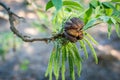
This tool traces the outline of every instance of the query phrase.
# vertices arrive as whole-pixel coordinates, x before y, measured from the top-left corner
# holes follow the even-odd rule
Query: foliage
[[[10,49],[14,49],[12,50],[15,51],[15,49],[19,47],[21,42],[20,39],[16,38],[16,40],[14,36],[11,32],[4,32],[0,33],[0,39],[1,37],[0,42],[0,55],[4,61],[5,54],[9,52]]]
[[[90,1],[88,9],[84,8],[80,3],[73,1],[69,0],[65,1],[57,0],[50,0],[46,5],[46,10],[48,10],[53,7],[57,8],[56,9],[55,15],[52,21],[54,26],[62,26],[56,28],[56,33],[61,33],[63,32],[64,24],[66,21],[73,17],[78,17],[82,20],[84,21],[85,25],[82,30],[83,30],[84,34],[84,38],[83,39],[78,41],[80,45],[80,47],[84,52],[86,59],[88,58],[88,53],[86,47],[86,45],[88,45],[94,58],[96,63],[98,63],[98,61],[96,53],[91,43],[91,41],[96,44],[98,44],[91,35],[86,32],[86,30],[92,27],[93,27],[98,24],[103,23],[107,23],[108,25],[108,38],[110,38],[112,26],[114,25],[115,27],[116,32],[119,37],[120,37],[120,5],[119,0],[114,0],[107,2],[101,2],[98,0],[91,0],[91,3]],[[65,80],[65,74],[66,68],[65,70],[67,60],[69,65],[70,75],[72,80],[75,80],[75,75],[74,71],[75,65],[77,68],[77,72],[80,77],[80,75],[82,66],[83,58],[80,56],[78,46],[77,48],[76,43],[72,43],[67,40],[63,38],[58,38],[60,39],[56,39],[53,43],[54,43],[54,47],[52,52],[50,58],[47,70],[45,76],[48,76],[49,73],[49,79],[52,80],[52,72],[53,72],[56,78],[56,80],[58,80],[59,76],[59,72],[61,71],[62,76],[62,80]],[[59,1],[59,5],[58,3]]]

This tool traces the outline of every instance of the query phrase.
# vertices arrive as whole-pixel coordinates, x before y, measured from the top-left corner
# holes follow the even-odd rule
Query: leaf
[[[92,25],[98,20],[96,18],[92,18],[94,19],[89,20],[85,26],[84,25],[83,30],[87,30],[87,29],[92,27]]]
[[[100,6],[97,6],[95,9],[95,14],[93,14],[97,17],[99,17],[101,15],[101,11]]]
[[[62,6],[70,7],[68,6],[75,8],[75,7],[80,10],[84,9],[83,8],[80,4],[74,1],[63,1],[63,5]],[[53,7],[54,6],[52,2],[53,1],[49,1],[46,6],[46,10],[47,10]],[[55,0],[57,1],[59,0]],[[58,2],[58,4],[59,4],[59,3]]]
[[[98,5],[99,7],[99,1],[97,0],[91,0],[90,5],[91,7],[96,8]]]
[[[120,0],[111,0],[111,2],[120,2]]]
[[[51,0],[46,4],[46,10],[45,8],[46,11],[52,7],[53,7],[53,4]]]
[[[109,2],[102,2],[102,5],[106,8],[113,8],[111,9],[116,10],[114,6]]]
[[[120,3],[116,3],[115,7],[119,12],[120,10]]]
[[[81,10],[84,8],[77,2],[73,1],[63,1],[63,6],[69,6],[67,7],[71,6],[75,7]]]
[[[85,38],[84,39],[90,48],[90,49],[95,60],[96,64],[98,64],[98,59],[95,51],[91,43]]]
[[[92,14],[92,8],[89,8],[85,13],[84,18],[84,22],[87,23],[90,18]]]
[[[116,20],[114,21],[118,21],[116,22],[120,23],[120,18],[115,16],[112,17]]]
[[[103,20],[103,22],[109,22],[107,21],[111,18],[108,16],[100,16],[99,18]]]
[[[105,12],[107,16],[111,16],[113,13],[113,9],[105,9]]]
[[[52,0],[52,2],[55,7],[57,11],[61,9],[62,7],[62,3],[63,5],[62,0]]]
[[[116,24],[116,20],[112,17],[110,17],[111,20],[114,25]]]
[[[80,42],[80,46],[83,48],[86,59],[88,59],[88,54],[85,43],[81,40],[78,42]]]

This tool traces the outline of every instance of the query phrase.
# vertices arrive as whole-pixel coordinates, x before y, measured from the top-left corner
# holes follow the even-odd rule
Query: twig
[[[22,17],[20,17],[11,11],[9,7],[7,7],[4,3],[0,2],[0,4],[7,12],[9,16],[9,20],[10,26],[11,31],[24,41],[27,42],[41,41],[48,42],[48,41],[52,41],[60,37],[63,37],[63,34],[59,33],[61,34],[56,34],[55,36],[48,38],[32,38],[29,36],[24,35],[17,30],[14,25],[15,17],[19,18],[20,19],[25,19]]]

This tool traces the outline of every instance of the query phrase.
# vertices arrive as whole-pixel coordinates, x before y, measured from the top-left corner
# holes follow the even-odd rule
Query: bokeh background
[[[44,42],[34,42],[30,43],[28,42],[24,42],[12,33],[9,28],[10,26],[8,20],[8,16],[5,10],[1,7],[0,8],[0,80],[48,80],[49,78],[44,76],[45,72],[47,68],[49,57],[53,47],[52,43],[47,44]],[[110,39],[107,38],[107,24],[100,24],[92,28],[87,31],[99,42],[99,45],[96,45],[95,48],[98,56],[99,62],[99,64],[95,64],[94,60],[89,49],[88,48],[89,55],[89,59],[83,62],[81,77],[76,76],[76,80],[120,80],[120,38],[118,38],[116,34],[113,26],[112,34]],[[52,26],[50,23],[52,17],[52,13],[50,10],[46,12],[45,11],[45,4],[46,4],[48,0],[0,0],[0,2],[4,3],[11,8],[12,11],[16,13],[16,14],[25,18],[27,20],[17,20],[16,25],[17,23],[17,29],[22,33],[30,36],[37,37],[47,37],[51,36],[52,32]],[[89,2],[89,0],[76,0],[85,4],[86,6]],[[66,80],[70,80],[68,68],[67,69],[66,76]],[[61,79],[62,78],[58,79],[61,80]],[[105,0],[100,0],[103,1]]]

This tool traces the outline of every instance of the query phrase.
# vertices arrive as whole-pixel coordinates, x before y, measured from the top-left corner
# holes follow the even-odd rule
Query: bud
[[[79,40],[83,39],[83,33],[82,29],[84,25],[84,23],[78,18],[74,17],[72,18],[68,21],[65,23],[64,28],[64,34],[65,38],[66,38],[71,42],[77,42],[77,40]]]

